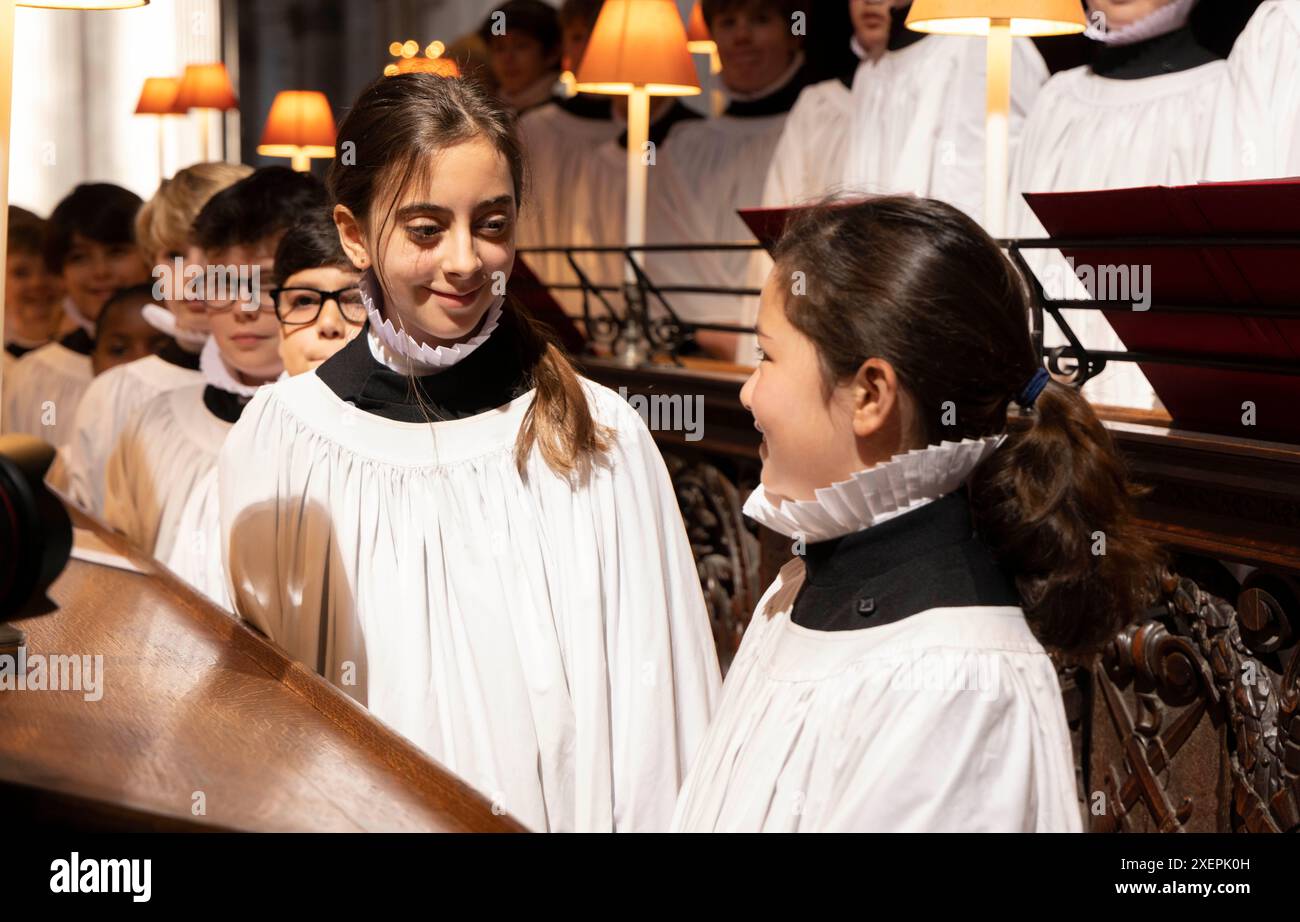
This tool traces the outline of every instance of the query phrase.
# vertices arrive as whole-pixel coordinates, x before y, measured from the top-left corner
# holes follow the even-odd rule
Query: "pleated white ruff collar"
[[[1113,30],[1100,26],[1089,17],[1090,23],[1084,34],[1088,38],[1110,46],[1121,46],[1133,44],[1160,36],[1181,28],[1186,25],[1197,0],[1174,0],[1141,19],[1126,26]]]
[[[760,483],[743,506],[744,514],[780,534],[814,543],[833,539],[868,528],[933,501],[957,489],[1001,443],[1005,436],[1000,434],[977,440],[948,441],[896,455],[888,461],[855,473],[848,479],[817,490],[813,500],[796,501],[770,498]]]
[[[441,372],[465,358],[485,342],[499,324],[503,309],[504,295],[497,296],[489,307],[479,331],[467,341],[450,346],[431,347],[416,340],[403,330],[399,330],[384,316],[382,291],[372,270],[368,270],[362,277],[359,287],[369,317],[368,340],[372,355],[375,359],[393,370],[403,374],[410,373],[419,376]]]

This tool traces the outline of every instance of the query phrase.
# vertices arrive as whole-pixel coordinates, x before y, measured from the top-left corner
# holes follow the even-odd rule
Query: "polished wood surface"
[[[27,633],[27,654],[103,655],[102,700],[88,702],[81,691],[0,691],[0,807],[8,816],[81,828],[118,829],[204,829],[264,831],[523,831],[510,816],[494,814],[491,803],[316,674],[293,661],[254,630],[197,596],[162,568],[128,548],[122,540],[81,516],[77,524],[94,528],[104,541],[142,568],[144,574],[73,560],[49,591],[59,610],[13,623]],[[205,804],[205,816],[193,813],[198,791]]]

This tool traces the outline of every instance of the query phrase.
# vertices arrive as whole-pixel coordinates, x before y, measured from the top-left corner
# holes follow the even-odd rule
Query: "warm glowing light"
[[[605,0],[576,75],[577,89],[583,92],[610,94],[629,94],[640,87],[653,96],[700,94],[700,89],[692,59],[686,45],[686,33],[674,0]]]
[[[1083,32],[1087,25],[1082,5],[1075,0],[915,0],[906,21],[907,28],[915,31],[945,34],[987,36],[991,22],[1008,23],[1012,37],[1063,35]]]

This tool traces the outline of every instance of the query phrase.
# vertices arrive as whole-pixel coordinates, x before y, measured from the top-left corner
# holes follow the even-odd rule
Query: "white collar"
[[[1104,18],[1093,19],[1095,12],[1089,14],[1089,24],[1085,34],[1087,38],[1112,46],[1130,45],[1172,32],[1186,25],[1192,9],[1198,0],[1173,0],[1140,20],[1113,30],[1106,28]]]
[[[466,341],[450,346],[431,347],[414,339],[404,330],[397,330],[391,321],[384,316],[382,290],[372,270],[367,270],[360,280],[359,287],[369,320],[367,336],[371,354],[378,361],[398,373],[420,376],[441,372],[464,359],[486,341],[499,324],[505,299],[503,295],[497,296],[488,308],[478,333]]]
[[[861,61],[868,60],[869,56],[865,48],[861,44],[855,34],[850,40],[850,47],[855,56]]]
[[[780,534],[813,542],[826,541],[868,528],[933,501],[957,489],[984,459],[1000,445],[1005,435],[1000,434],[977,440],[948,441],[896,455],[888,461],[855,473],[849,479],[816,490],[814,500],[794,501],[778,498],[774,504],[760,483],[743,506],[744,514]]]
[[[171,337],[187,352],[200,352],[209,338],[209,334],[199,331],[188,331],[180,328],[175,314],[170,310],[160,305],[151,303],[142,307],[142,314],[147,323],[155,329]]]
[[[805,61],[804,51],[798,51],[790,64],[771,84],[754,92],[747,93],[726,89],[727,96],[730,100],[742,102],[750,102],[763,99],[785,87],[794,77],[803,66]]]
[[[245,397],[251,397],[257,392],[259,385],[247,385],[241,382],[222,357],[215,337],[209,337],[201,350],[199,363],[200,371],[206,383],[221,390]]]
[[[90,336],[93,338],[95,333],[95,322],[90,320],[79,310],[71,297],[67,295],[62,304],[65,315]]]
[[[548,71],[532,83],[513,94],[501,92],[500,97],[512,110],[519,111],[549,100],[553,95],[555,86],[558,80],[558,74]]]

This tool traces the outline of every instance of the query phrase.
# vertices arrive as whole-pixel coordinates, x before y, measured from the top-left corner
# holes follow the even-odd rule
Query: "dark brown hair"
[[[806,293],[787,296],[784,312],[792,325],[815,343],[828,389],[853,376],[868,357],[887,359],[916,407],[916,438],[927,444],[1008,433],[1001,447],[976,470],[967,485],[977,532],[1017,583],[1027,617],[1043,644],[1076,655],[1099,649],[1146,605],[1157,556],[1136,525],[1132,501],[1138,496],[1109,435],[1086,400],[1073,388],[1053,381],[1040,393],[1028,419],[1008,427],[1008,408],[1040,367],[1029,339],[1027,289],[1022,278],[997,245],[972,219],[945,203],[905,195],[859,201],[823,200],[795,217],[773,253],[781,276],[802,271]],[[1092,553],[1099,534],[1104,536],[1104,553]]]
[[[447,78],[423,72],[381,78],[365,89],[338,129],[338,148],[344,155],[334,159],[326,182],[334,200],[348,208],[360,223],[373,227],[376,240],[383,240],[401,191],[440,149],[478,137],[488,140],[510,167],[517,210],[522,205],[526,187],[526,165],[513,114],[478,82],[468,78]],[[588,401],[574,368],[546,330],[507,295],[502,323],[513,327],[521,344],[521,358],[537,391],[527,412],[516,443],[516,462],[521,471],[534,444],[549,467],[560,474],[571,474],[593,455],[608,450],[610,435],[593,419]],[[386,213],[380,217],[371,213],[382,193],[391,196]],[[382,284],[382,268],[376,260],[375,271]]]

